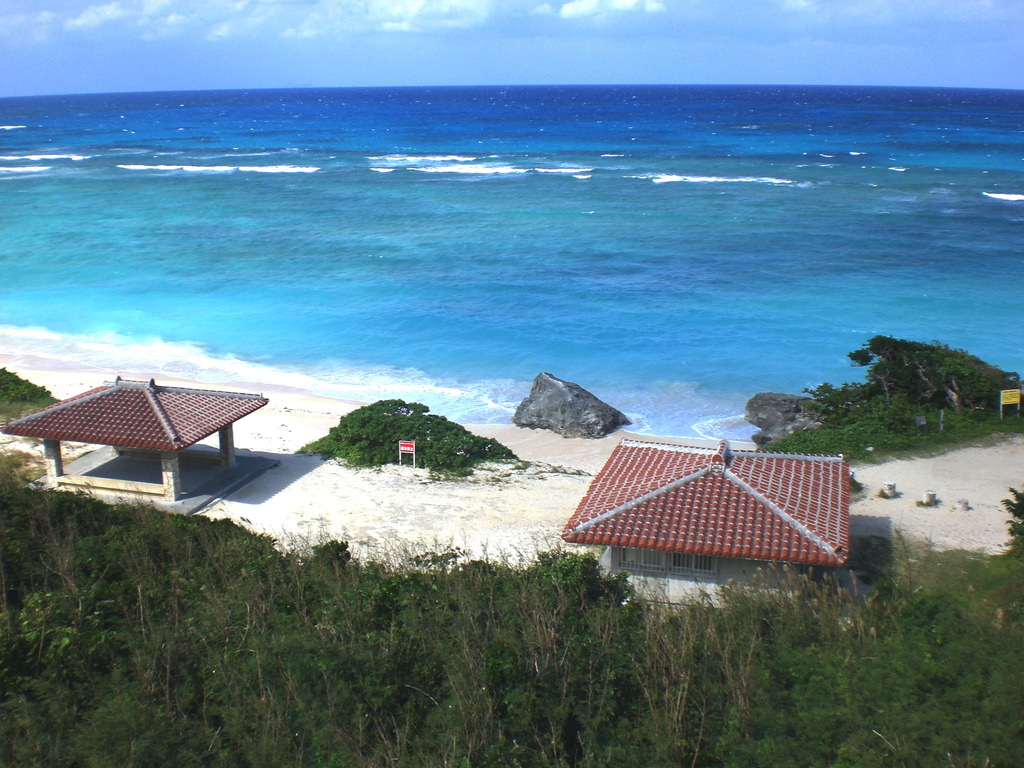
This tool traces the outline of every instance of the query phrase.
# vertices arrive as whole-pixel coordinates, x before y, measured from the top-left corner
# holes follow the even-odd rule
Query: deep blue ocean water
[[[288,384],[358,399],[404,396],[465,422],[505,422],[539,370],[577,382],[628,413],[641,431],[676,435],[745,436],[741,406],[758,390],[797,391],[820,382],[860,380],[844,355],[875,334],[946,342],[1008,369],[1024,370],[1020,281],[1024,258],[1024,92],[861,88],[619,86],[571,87],[353,89],[105,95],[0,99],[0,324],[0,352],[47,354],[125,370]]]

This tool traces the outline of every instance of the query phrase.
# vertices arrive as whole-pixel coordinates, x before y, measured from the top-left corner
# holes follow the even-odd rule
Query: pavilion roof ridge
[[[122,379],[119,375],[111,385],[117,388],[124,389],[148,389],[155,393],[200,394],[223,396],[240,399],[257,400],[265,399],[262,394],[229,391],[156,384],[154,378],[148,381]]]
[[[174,444],[181,445],[185,442],[173,424],[167,413],[156,394],[157,390],[154,379],[150,379],[147,385],[142,389],[146,400],[168,438]],[[115,386],[121,381],[119,377]]]

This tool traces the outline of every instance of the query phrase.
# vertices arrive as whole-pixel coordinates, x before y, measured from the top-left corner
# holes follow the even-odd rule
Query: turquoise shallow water
[[[761,389],[796,391],[819,382],[855,379],[844,355],[875,333],[944,341],[1009,369],[1024,370],[1018,281],[1024,258],[1024,93],[990,91],[822,88],[590,87],[306,90],[0,99],[0,325],[0,352],[43,351],[120,368],[312,386],[323,393],[362,398],[406,396],[462,421],[504,422],[541,369],[580,383],[632,415],[641,430],[664,434],[741,436],[749,431],[738,417],[745,399]]]

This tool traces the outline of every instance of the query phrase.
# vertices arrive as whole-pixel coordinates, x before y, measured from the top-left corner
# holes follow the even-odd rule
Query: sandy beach
[[[469,426],[474,432],[500,440],[530,465],[489,467],[461,480],[433,480],[427,471],[406,465],[373,470],[353,469],[294,451],[326,433],[340,417],[360,404],[252,382],[194,382],[160,375],[158,383],[263,393],[271,403],[234,425],[237,449],[277,459],[280,464],[237,492],[207,508],[202,514],[229,518],[250,529],[277,537],[284,545],[338,538],[363,551],[419,551],[459,547],[473,554],[517,559],[558,544],[560,531],[614,446],[625,437],[672,442],[695,442],[684,438],[663,438],[619,432],[600,440],[566,439],[552,433],[506,425]],[[1017,436],[990,446],[962,448],[939,456],[854,466],[855,476],[865,487],[850,508],[852,536],[901,534],[942,549],[959,548],[995,554],[1006,545],[1006,512],[999,502],[1008,496],[1007,488],[1024,486],[1024,437]],[[149,379],[146,371],[112,371],[42,357],[0,354],[0,365],[50,389],[59,399],[85,391],[121,375],[125,379]],[[3,437],[1,449],[39,451],[34,443]],[[933,507],[916,506],[926,491],[934,491],[939,504]],[[888,482],[896,483],[896,498],[879,498],[878,492]]]

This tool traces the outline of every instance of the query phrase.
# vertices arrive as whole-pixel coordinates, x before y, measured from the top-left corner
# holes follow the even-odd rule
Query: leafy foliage
[[[1008,521],[1011,542],[1011,550],[1014,554],[1024,557],[1024,491],[1009,488],[1010,497],[1002,500],[1002,504],[1012,518]]]
[[[795,577],[780,588],[730,587],[716,600],[674,607],[644,604],[621,576],[606,577],[590,555],[549,551],[523,567],[474,559],[455,549],[385,562],[361,561],[344,542],[323,542],[304,551],[281,551],[270,538],[245,532],[228,521],[169,515],[65,493],[42,492],[0,476],[0,765],[72,768],[115,765],[241,767],[259,766],[626,766],[968,766],[1024,764],[1021,729],[1024,612],[1009,609],[1020,601],[1024,562],[1015,558],[922,561],[880,576],[875,597],[863,603],[830,586]]]
[[[1003,371],[962,350],[952,349],[938,342],[926,343],[903,340],[885,336],[874,336],[860,349],[847,355],[856,366],[867,366],[867,399],[881,395],[888,403],[893,396],[903,396],[909,406],[947,407],[958,413],[962,409],[991,408],[1000,390],[1019,387],[1020,381],[1017,374]]]
[[[509,449],[493,439],[475,435],[460,425],[442,416],[430,414],[427,406],[395,399],[380,401],[357,409],[342,417],[326,436],[304,447],[304,451],[317,452],[329,457],[341,459],[354,466],[372,467],[398,462],[398,441],[415,440],[417,465],[443,472],[464,474],[480,463],[490,461],[516,461],[517,457]]]
[[[836,385],[825,383],[806,391],[814,401],[810,406],[823,426],[818,429],[795,433],[772,444],[773,450],[813,453],[842,453],[849,458],[864,457],[868,449],[895,452],[955,444],[995,432],[1023,430],[1019,420],[999,421],[996,406],[999,390],[1019,387],[1020,381],[1016,373],[1003,371],[961,350],[952,349],[938,342],[926,343],[876,336],[848,355],[854,364],[867,367],[865,382]],[[942,433],[937,429],[942,414]]]
[[[17,417],[56,402],[56,398],[45,388],[26,380],[5,368],[0,368],[0,419]]]

